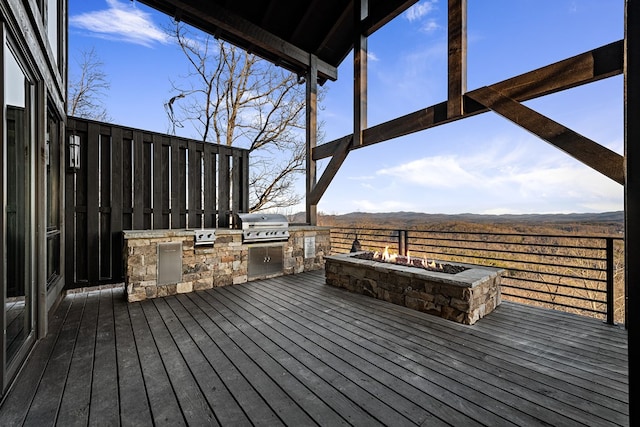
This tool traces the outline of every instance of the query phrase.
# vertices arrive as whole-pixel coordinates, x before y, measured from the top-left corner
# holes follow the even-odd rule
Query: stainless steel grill
[[[284,215],[278,214],[262,214],[258,213],[250,214],[238,214],[238,219],[237,223],[238,227],[242,229],[243,235],[243,242],[251,243],[252,242],[262,242],[285,241],[289,239],[288,221]]]

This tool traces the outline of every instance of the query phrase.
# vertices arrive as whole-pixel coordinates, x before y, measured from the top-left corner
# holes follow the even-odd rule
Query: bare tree
[[[68,89],[68,115],[78,117],[102,121],[107,121],[111,119],[102,100],[107,94],[110,88],[110,84],[103,70],[103,65],[94,49],[82,50],[76,60],[77,69],[71,69]]]
[[[189,64],[189,74],[180,77],[180,83],[172,82],[172,92],[176,94],[165,104],[171,127],[170,132],[174,133],[177,127],[192,126],[203,141],[225,145],[243,147],[250,150],[250,211],[290,207],[300,202],[303,198],[294,190],[295,178],[305,171],[304,129],[305,109],[305,86],[300,84],[299,77],[291,73],[225,42],[192,31],[182,24],[177,23],[168,30],[184,54]]]

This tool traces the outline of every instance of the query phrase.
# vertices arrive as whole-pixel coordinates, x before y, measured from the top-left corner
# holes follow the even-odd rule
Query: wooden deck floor
[[[419,425],[490,426],[513,425],[628,425],[627,331],[595,320],[505,302],[496,311],[473,326],[465,326],[324,285],[323,272],[313,272],[131,304],[125,302],[120,289],[68,295],[59,308],[48,337],[41,341],[0,409],[0,425],[60,426],[83,425],[293,425]]]

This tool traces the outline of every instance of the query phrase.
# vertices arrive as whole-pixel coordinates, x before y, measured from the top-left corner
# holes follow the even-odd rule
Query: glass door
[[[34,193],[33,116],[32,112],[33,86],[10,45],[6,42],[3,53],[4,99],[3,105],[4,127],[2,156],[3,206],[2,224],[3,278],[3,319],[4,337],[3,350],[4,367],[3,389],[26,355],[28,350],[34,339],[34,253],[33,249],[34,211]]]

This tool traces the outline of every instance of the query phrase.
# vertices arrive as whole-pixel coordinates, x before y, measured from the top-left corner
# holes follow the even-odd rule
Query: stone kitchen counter
[[[215,229],[215,241],[207,244],[195,244],[194,233],[199,230],[188,229],[166,230],[123,230],[124,252],[125,284],[127,299],[131,302],[246,282],[253,280],[287,274],[292,274],[324,268],[324,256],[330,254],[330,228],[305,225],[291,225],[288,229],[291,237],[286,241],[279,241],[259,243],[243,243],[242,230],[230,229]],[[262,258],[266,261],[273,259],[278,261],[277,271],[268,268],[263,275],[258,267],[250,268],[249,263]],[[262,257],[262,251],[270,251],[274,256]]]

